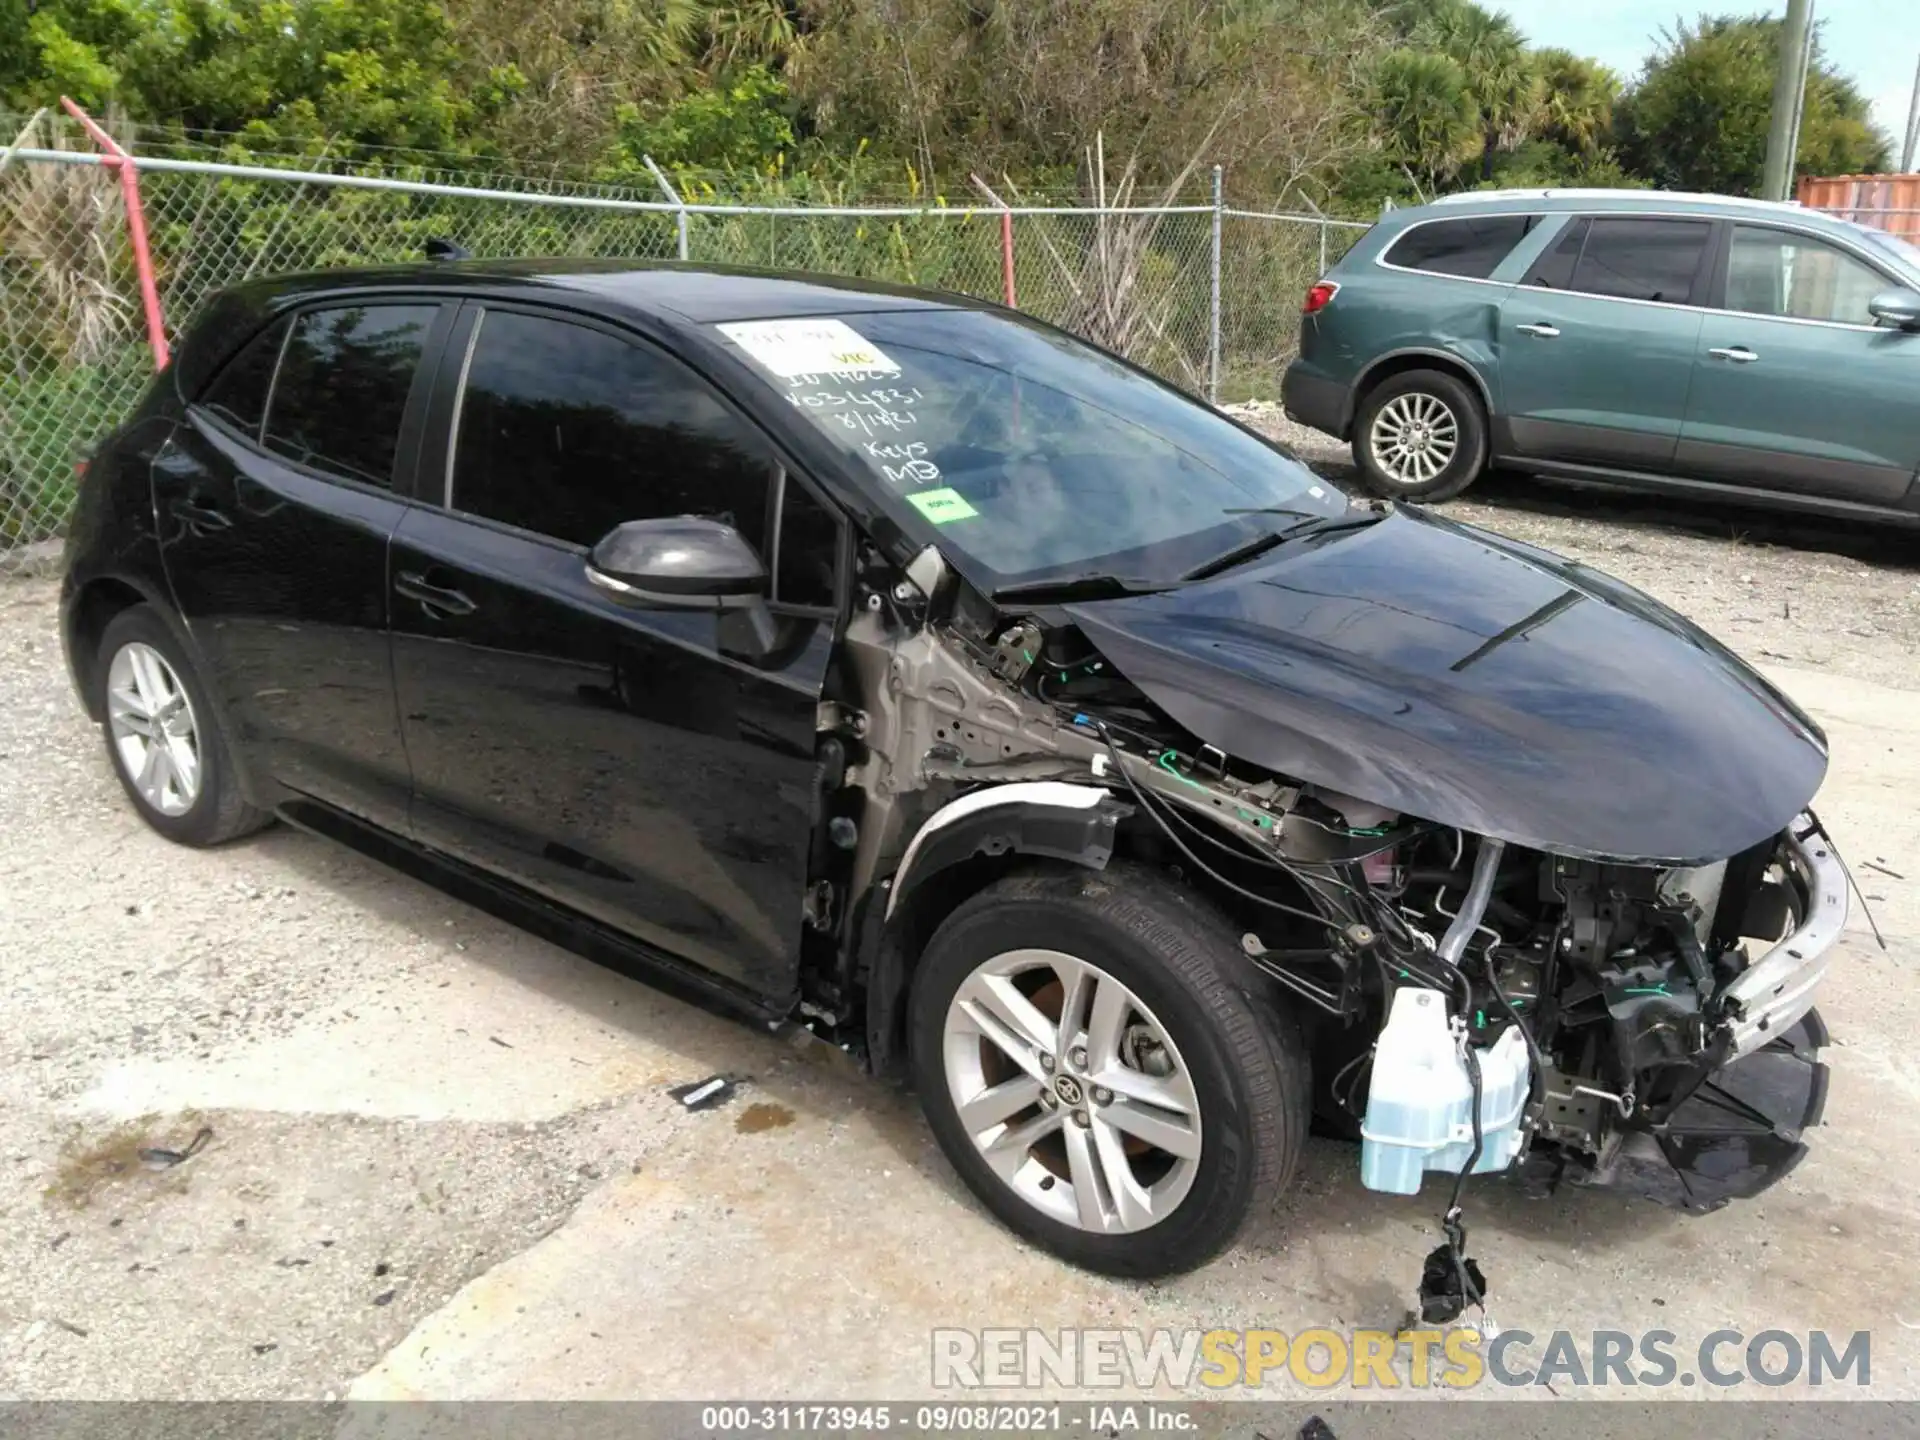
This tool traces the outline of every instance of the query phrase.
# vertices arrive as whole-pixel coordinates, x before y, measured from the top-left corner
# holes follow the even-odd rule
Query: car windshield
[[[1136,583],[1164,584],[1263,533],[1347,511],[1346,500],[1290,455],[1164,383],[1064,334],[1014,316],[989,312],[929,309],[718,324],[762,376],[868,476],[890,514],[912,537],[937,542],[973,579],[991,589],[1103,572]]]

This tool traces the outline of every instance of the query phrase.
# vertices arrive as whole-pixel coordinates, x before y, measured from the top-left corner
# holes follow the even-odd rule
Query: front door
[[[1691,303],[1707,269],[1711,221],[1608,216],[1572,219],[1502,304],[1497,352],[1504,449],[1516,457],[1566,461],[1627,470],[1662,471],[1671,464],[1686,412],[1687,390],[1703,316]]]
[[[393,543],[393,624],[398,695],[415,783],[413,827],[419,841],[510,878],[639,939],[774,998],[794,993],[815,806],[816,712],[833,643],[841,521],[779,468],[763,436],[673,358],[621,333],[523,310],[471,308],[453,344],[463,374],[441,499],[408,515]],[[633,609],[588,582],[586,550],[624,520],[685,514],[727,518],[765,555],[778,528],[780,563],[773,590],[780,640],[771,653],[730,654],[714,612]]]
[[[1697,364],[1676,467],[1700,478],[1887,506],[1900,504],[1911,487],[1920,457],[1920,334],[1876,326],[1868,307],[1873,296],[1901,284],[1849,250],[1797,230],[1739,222],[1731,227],[1724,284],[1724,308],[1708,315],[1699,338]]]
[[[394,491],[403,431],[424,400],[413,391],[440,306],[422,300],[312,310],[278,321],[225,365],[155,461],[152,474],[165,566],[175,602],[208,664],[207,681],[223,706],[244,764],[253,773],[394,830],[405,829],[410,780],[395,709],[387,628],[387,545],[407,505]]]

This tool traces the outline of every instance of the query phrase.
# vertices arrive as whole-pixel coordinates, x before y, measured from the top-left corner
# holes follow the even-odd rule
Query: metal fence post
[[[1318,276],[1324,277],[1328,267],[1328,221],[1323,217],[1319,223],[1319,259]]]
[[[669,201],[677,207],[676,219],[677,231],[677,254],[680,261],[687,261],[690,257],[688,213],[682,198],[650,155],[643,155],[643,161],[654,177],[658,185]]]
[[[1016,308],[1015,262],[1013,216],[1011,210],[1003,209],[1001,213],[1000,239],[1002,252],[1003,290],[1004,303],[1009,308]]]
[[[166,369],[170,356],[140,193],[137,169],[131,156],[73,100],[63,95],[60,103],[78,121],[103,152],[101,163],[116,172],[120,184],[129,240],[133,254],[151,354],[156,372]]]
[[[1224,212],[1223,199],[1223,171],[1221,166],[1215,165],[1212,172],[1212,221],[1208,374],[1208,398],[1210,403],[1218,404],[1221,345],[1221,262]]]

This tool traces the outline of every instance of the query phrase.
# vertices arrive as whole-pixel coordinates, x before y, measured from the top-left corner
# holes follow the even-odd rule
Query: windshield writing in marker
[[[853,375],[798,375],[788,378],[787,401],[796,408],[813,414],[818,420],[854,435],[890,485],[912,489],[943,484],[943,472],[931,458],[925,441],[878,438],[910,434],[919,423],[918,405],[926,398],[917,386],[874,382],[899,380],[897,372],[863,372]]]

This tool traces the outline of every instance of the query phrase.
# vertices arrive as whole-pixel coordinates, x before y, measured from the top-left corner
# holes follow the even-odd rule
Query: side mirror
[[[1906,330],[1920,329],[1920,293],[1910,289],[1891,289],[1875,295],[1869,302],[1869,310],[1877,322]]]
[[[642,607],[729,610],[751,608],[764,598],[768,577],[763,561],[734,527],[721,521],[690,517],[637,520],[621,524],[595,544],[587,560],[586,577],[597,587],[626,603]]]

